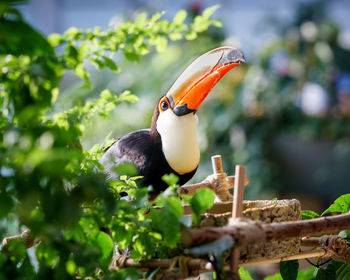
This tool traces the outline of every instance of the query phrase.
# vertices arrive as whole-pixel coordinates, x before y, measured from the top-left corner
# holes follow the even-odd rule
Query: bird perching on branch
[[[137,168],[139,175],[144,177],[138,182],[144,186],[152,185],[155,193],[165,190],[167,185],[162,179],[162,175],[173,173],[179,177],[179,184],[182,185],[192,178],[196,171],[200,160],[200,153],[197,141],[196,131],[198,120],[196,113],[202,102],[220,79],[230,70],[245,61],[243,54],[237,49],[233,47],[221,47],[212,50],[200,56],[181,74],[166,94],[160,98],[154,110],[151,127],[150,129],[144,129],[129,133],[120,139],[107,149],[101,159],[110,180],[117,177],[112,168],[123,163],[132,163]]]

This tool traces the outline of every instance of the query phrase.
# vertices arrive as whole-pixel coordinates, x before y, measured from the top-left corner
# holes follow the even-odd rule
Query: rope
[[[323,257],[329,257],[339,261],[350,263],[350,248],[347,244],[346,240],[338,236],[322,236],[320,239],[320,248],[325,250],[326,252],[325,256]]]
[[[209,175],[203,182],[207,183],[210,185],[210,189],[211,189],[216,193],[217,201],[214,202],[225,202],[231,200],[231,194],[229,193],[230,183],[228,182],[226,173],[222,172],[223,173],[218,173]]]
[[[166,272],[171,273],[177,266],[182,273],[182,277],[186,278],[187,277],[189,276],[189,270],[190,270],[188,265],[190,261],[193,258],[186,256],[177,256],[173,258],[171,263],[166,271]]]
[[[117,255],[118,256],[113,256],[112,261],[109,268],[111,270],[117,270],[121,269],[125,267],[125,264],[128,258],[127,256]]]

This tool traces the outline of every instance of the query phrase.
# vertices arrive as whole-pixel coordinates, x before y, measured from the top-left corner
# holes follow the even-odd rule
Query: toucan
[[[144,129],[129,133],[121,138],[106,150],[100,161],[104,166],[108,179],[117,179],[117,174],[113,171],[113,167],[123,163],[131,163],[136,167],[141,178],[138,183],[143,186],[153,185],[153,193],[156,194],[166,189],[167,185],[162,179],[163,175],[172,173],[178,176],[180,185],[184,184],[193,177],[198,167],[200,155],[196,132],[198,121],[196,112],[210,91],[221,78],[230,70],[245,61],[242,52],[236,48],[224,46],[214,49],[202,55],[192,62],[178,78],[165,95],[160,98],[154,110],[150,129]]]

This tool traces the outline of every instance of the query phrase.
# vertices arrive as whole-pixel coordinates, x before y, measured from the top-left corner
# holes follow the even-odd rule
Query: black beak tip
[[[235,48],[230,48],[223,56],[220,62],[221,62],[222,65],[234,63],[244,63],[246,62],[245,58],[243,54],[239,49]]]
[[[186,104],[179,106],[179,105],[174,108],[173,111],[177,116],[181,116],[191,113],[195,112],[195,110],[191,109],[189,109],[187,104]]]

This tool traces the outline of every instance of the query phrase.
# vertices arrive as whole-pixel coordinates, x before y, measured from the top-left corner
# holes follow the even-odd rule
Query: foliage
[[[298,260],[294,260],[290,261],[280,262],[280,273],[283,279],[286,280],[293,280],[297,279],[299,264]]]
[[[345,194],[336,199],[332,205],[321,214],[324,215],[328,213],[336,212],[340,214],[344,214],[350,211],[350,194]]]
[[[205,188],[203,189],[199,189],[192,197],[188,197],[184,196],[184,197],[192,208],[193,212],[192,216],[194,224],[197,225],[199,224],[201,214],[202,214],[206,211],[211,208],[214,202],[215,196],[215,194],[209,189]]]
[[[83,31],[73,27],[62,35],[52,34],[47,38],[22,20],[20,12],[14,6],[22,1],[7,0],[0,3],[0,107],[0,239],[10,234],[7,224],[18,224],[17,232],[29,227],[32,235],[42,242],[35,247],[36,264],[25,249],[22,242],[14,241],[2,248],[0,254],[0,279],[67,279],[77,277],[107,277],[138,279],[141,273],[131,268],[112,273],[107,269],[113,252],[113,241],[117,242],[120,249],[132,248],[132,257],[136,259],[165,256],[177,243],[182,222],[183,211],[180,199],[174,196],[174,186],[158,197],[154,203],[165,211],[151,211],[151,215],[146,214],[150,205],[147,188],[136,188],[135,177],[130,177],[134,171],[128,166],[120,166],[116,172],[123,175],[118,181],[107,182],[98,161],[104,146],[95,145],[89,151],[82,148],[81,137],[90,119],[97,115],[108,118],[109,114],[118,104],[136,102],[138,98],[128,91],[118,94],[108,89],[102,90],[99,97],[84,104],[76,104],[67,110],[54,113],[53,109],[60,95],[59,84],[67,71],[71,71],[85,82],[85,86],[91,86],[90,75],[86,65],[94,65],[99,69],[107,68],[117,73],[121,70],[113,55],[121,51],[128,61],[137,61],[151,50],[164,51],[169,40],[192,39],[212,25],[219,26],[219,22],[209,18],[218,7],[209,8],[189,23],[185,22],[187,14],[184,10],[176,14],[172,22],[161,20],[162,14],[158,13],[149,18],[143,13],[133,22],[126,22],[117,27],[106,30],[95,29]],[[119,199],[120,191],[127,191],[132,200],[128,201]],[[107,136],[106,143],[110,142]]]
[[[238,271],[240,279],[243,280],[253,280],[253,279],[250,275],[248,271],[243,267],[240,267]]]
[[[312,219],[314,218],[318,218],[319,216],[320,215],[314,212],[315,211],[307,210],[302,210],[301,214],[302,216],[302,220]]]

